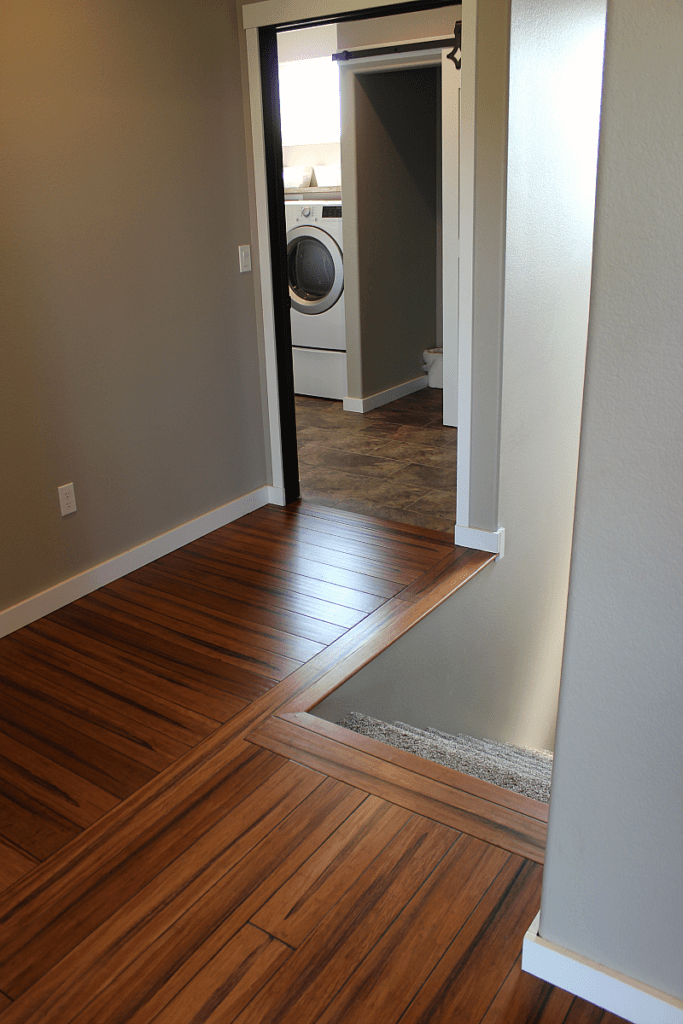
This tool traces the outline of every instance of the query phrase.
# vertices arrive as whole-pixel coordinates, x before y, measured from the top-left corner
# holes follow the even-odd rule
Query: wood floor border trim
[[[389,620],[346,658],[335,665],[314,683],[298,694],[280,710],[285,713],[308,712],[385,650],[495,559],[494,554],[470,550],[466,555],[460,556],[454,569],[428,588],[418,600],[402,600],[401,592],[384,607],[392,603],[396,610]],[[404,589],[412,595],[416,583]],[[359,628],[368,623],[369,617],[354,628]],[[302,670],[313,665],[316,659],[312,659]],[[296,677],[294,672],[289,680]]]
[[[58,878],[63,886],[86,857],[107,859],[130,840],[130,831],[145,830],[185,798],[190,791],[204,784],[219,767],[240,753],[248,737],[274,715],[308,711],[411,628],[494,559],[489,552],[471,551],[448,578],[429,586],[424,596],[411,605],[394,596],[314,657],[302,665],[185,753],[64,846],[0,894],[0,918],[10,914],[19,904],[39,898],[41,892]],[[286,756],[295,761],[301,760],[294,751]],[[304,741],[311,731],[300,729]]]
[[[471,793],[409,770],[385,759],[352,747],[282,718],[270,718],[249,735],[249,741],[338,780],[464,833],[540,864],[544,862],[546,831],[545,823],[529,816],[480,798]]]
[[[287,722],[315,733],[322,738],[328,738],[338,744],[349,747],[351,759],[355,750],[362,751],[412,773],[470,794],[476,797],[547,824],[548,818],[548,805],[445,766],[425,759],[417,755],[354,732],[336,724],[306,713],[277,715],[277,719]]]

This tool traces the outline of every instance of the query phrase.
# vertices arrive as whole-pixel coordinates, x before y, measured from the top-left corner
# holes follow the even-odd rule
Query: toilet
[[[423,357],[424,361],[423,370],[427,372],[428,376],[428,386],[431,388],[443,388],[443,347],[431,348],[423,351]]]

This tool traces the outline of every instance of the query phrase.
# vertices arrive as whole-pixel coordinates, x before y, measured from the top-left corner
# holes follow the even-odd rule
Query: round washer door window
[[[334,239],[324,231],[311,225],[294,228],[288,234],[287,261],[290,297],[293,308],[305,314],[313,315],[322,313],[330,309],[339,298],[343,290],[343,266],[341,250]]]

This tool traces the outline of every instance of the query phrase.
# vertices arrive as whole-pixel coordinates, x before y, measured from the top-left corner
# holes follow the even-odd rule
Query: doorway
[[[316,367],[339,358],[339,351],[314,350],[317,329],[324,349],[342,349],[335,341],[338,324],[327,324],[334,309],[318,317],[301,315],[290,272],[290,298],[297,308],[292,314],[299,470],[303,497],[318,503],[452,533],[455,525],[457,390],[457,290],[451,285],[458,272],[457,210],[459,71],[444,59],[452,47],[452,20],[460,9],[439,10],[440,44],[415,43],[402,53],[399,46],[363,49],[363,38],[400,42],[401,30],[389,24],[378,33],[377,22],[348,23],[344,40],[352,39],[355,49],[340,62],[342,86],[344,250],[348,332],[348,387],[337,394],[340,373],[316,375]],[[317,146],[314,131],[292,139],[299,147],[284,147],[288,250],[298,244],[294,236],[337,227],[341,247],[341,208],[333,210],[339,221],[324,221],[330,197],[316,187],[316,166],[311,189],[307,185],[312,168],[291,166],[295,159],[312,163],[326,159],[332,138]],[[316,54],[315,44],[329,33],[331,26],[277,34],[287,58],[296,61],[299,51]],[[444,139],[446,179],[451,185],[441,216],[441,157],[442,75],[447,77],[444,99],[447,127]],[[444,347],[447,370],[437,382],[438,364],[428,376],[423,372],[424,351]],[[320,60],[284,65],[286,81],[297,77]],[[441,235],[448,237],[447,288],[442,286]],[[293,120],[284,95],[283,122],[287,128]],[[450,411],[450,427],[443,426],[442,397]],[[320,401],[322,396],[344,402]],[[404,24],[403,37],[412,33]]]

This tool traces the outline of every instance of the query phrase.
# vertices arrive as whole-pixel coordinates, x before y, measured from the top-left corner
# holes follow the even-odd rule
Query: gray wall
[[[354,75],[357,218],[361,392],[353,397],[368,397],[422,375],[423,350],[436,345],[437,294],[436,209],[437,161],[437,69],[431,67]]]
[[[683,6],[659,0],[648,5],[646,19],[637,0],[620,0],[609,9],[599,169],[593,285],[574,544],[541,924],[541,936],[683,1000],[683,744],[683,583],[677,550],[683,500],[683,246],[683,193],[681,171],[683,144]],[[637,29],[637,74],[633,65],[634,24]]]
[[[266,471],[252,275],[237,274],[237,245],[250,242],[243,112],[235,10],[208,0],[146,0],[142,5],[100,0],[78,5],[66,0],[7,0],[2,6],[0,33],[2,73],[2,248],[0,252],[2,359],[0,382],[0,473],[9,497],[0,506],[0,609],[12,604],[266,483]],[[75,483],[78,512],[66,519],[59,516],[57,485]]]
[[[604,9],[602,0],[573,2],[571,17],[564,17],[564,3],[548,2],[539,17],[537,0],[530,1],[532,10],[520,1],[512,10],[505,306],[500,449],[499,522],[506,530],[506,553],[336,692],[320,711],[331,719],[349,709],[546,749],[553,745],[566,609],[590,283]],[[481,373],[474,378],[474,402],[484,403],[497,386],[498,372],[493,359],[488,379]],[[475,291],[492,273],[484,246],[475,246]],[[480,1],[479,47],[485,44],[484,24],[498,32]],[[484,108],[478,110],[477,128],[500,134],[501,126],[487,124]],[[581,52],[582,88],[576,90],[575,52]],[[475,347],[491,340],[475,322]]]

